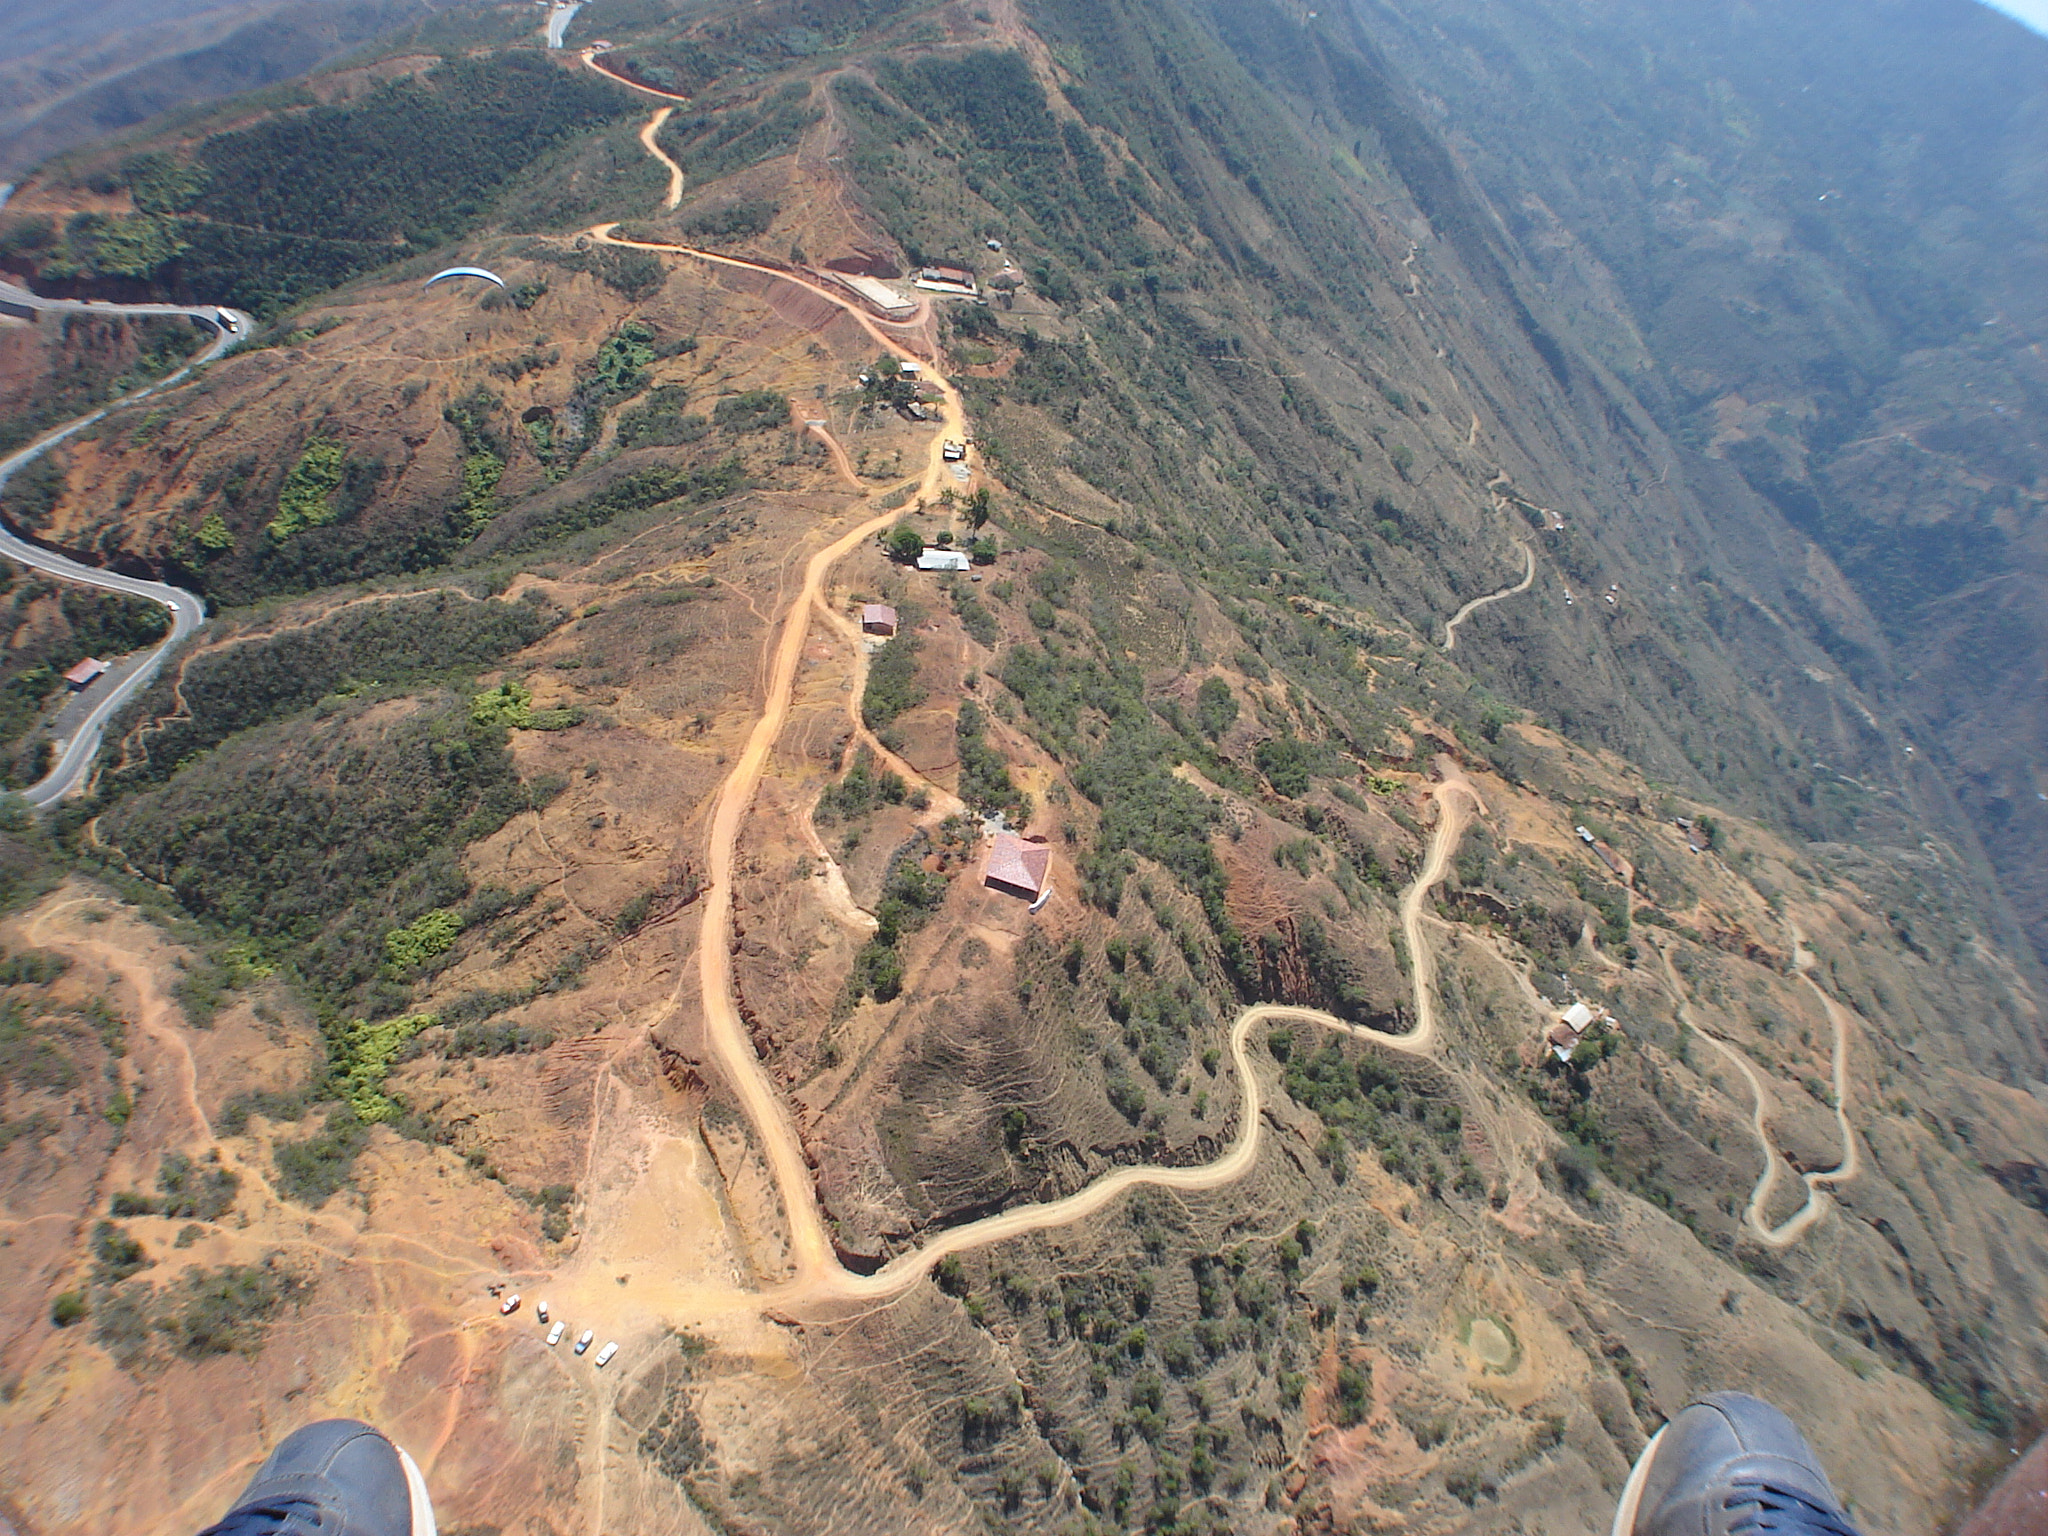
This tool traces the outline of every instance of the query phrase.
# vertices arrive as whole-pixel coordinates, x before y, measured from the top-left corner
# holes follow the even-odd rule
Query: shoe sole
[[[1664,1433],[1661,1427],[1637,1458],[1622,1492],[1610,1536],[1634,1536],[1639,1507],[1651,1465]]]
[[[394,1444],[404,1469],[411,1503],[411,1523],[410,1536],[438,1536],[437,1525],[430,1498],[420,1469],[408,1452]]]

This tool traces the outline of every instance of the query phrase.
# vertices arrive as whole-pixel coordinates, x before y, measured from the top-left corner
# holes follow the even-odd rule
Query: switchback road
[[[1520,546],[1526,561],[1526,572],[1522,580],[1517,584],[1469,601],[1446,624],[1443,648],[1447,653],[1455,650],[1458,628],[1477,611],[1489,605],[1526,592],[1533,586],[1536,573],[1536,561],[1533,546],[1523,542]]]
[[[45,808],[77,790],[89,773],[106,727],[114,714],[148,685],[170,653],[206,622],[203,600],[185,590],[84,565],[0,529],[0,554],[51,576],[156,602],[171,612],[171,630],[146,663],[112,686],[63,746],[50,773],[22,794],[31,805]],[[162,304],[115,305],[43,298],[12,284],[0,281],[0,299],[42,312],[104,318],[185,316],[213,328],[214,341],[179,370],[49,434],[0,463],[0,489],[16,473],[43,454],[122,407],[176,385],[198,367],[218,358],[248,334],[253,322],[245,313],[208,306],[192,307]]]

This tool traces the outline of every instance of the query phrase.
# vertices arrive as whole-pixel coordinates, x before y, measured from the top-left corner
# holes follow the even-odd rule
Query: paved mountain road
[[[162,583],[135,578],[89,566],[42,548],[0,529],[0,554],[53,577],[153,600],[171,612],[171,631],[146,662],[111,686],[64,745],[50,773],[22,794],[29,805],[44,808],[74,792],[88,776],[108,722],[116,712],[147,686],[172,651],[206,622],[205,605],[196,594]],[[177,371],[51,433],[0,462],[0,486],[35,459],[120,408],[176,385],[200,366],[216,360],[250,332],[253,322],[245,313],[215,307],[160,304],[115,305],[43,298],[15,285],[0,280],[0,299],[47,313],[109,318],[185,316],[215,328],[214,342]]]

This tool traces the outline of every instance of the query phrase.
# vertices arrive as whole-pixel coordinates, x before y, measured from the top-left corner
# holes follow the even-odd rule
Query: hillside
[[[374,1417],[420,1456],[447,1530],[1241,1532],[1603,1530],[1631,1457],[1694,1392],[1742,1385],[1795,1412],[1872,1530],[1941,1530],[2033,1421],[2048,1357],[2048,1053],[2039,995],[2038,644],[2039,43],[1961,2],[1840,16],[1455,2],[1432,13],[1198,0],[600,0],[550,52],[530,5],[455,11],[321,71],[46,161],[0,215],[0,271],[110,313],[0,323],[21,442],[174,367],[192,327],[113,312],[152,297],[247,308],[256,333],[189,383],[105,416],[6,483],[0,515],[44,544],[203,592],[213,618],[115,725],[90,784],[48,818],[0,814],[0,1244],[0,1451],[0,1519],[20,1531],[159,1531],[211,1519],[284,1425],[321,1411]],[[72,652],[145,645],[149,613],[20,581],[1,688],[14,781],[43,772]],[[621,1351],[602,1371],[534,1323],[539,1301]],[[502,278],[422,285],[456,263]]]

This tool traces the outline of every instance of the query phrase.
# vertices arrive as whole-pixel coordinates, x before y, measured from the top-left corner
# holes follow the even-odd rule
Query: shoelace
[[[233,1510],[224,1519],[200,1532],[198,1536],[315,1536],[331,1527],[321,1506],[312,1499],[287,1497],[253,1503]]]
[[[1750,1513],[1730,1526],[1730,1536],[1763,1536],[1767,1533],[1783,1533],[1787,1536],[1862,1536],[1841,1513],[1817,1504],[1793,1491],[1763,1481],[1738,1481],[1722,1505],[1729,1512],[1747,1507]]]

